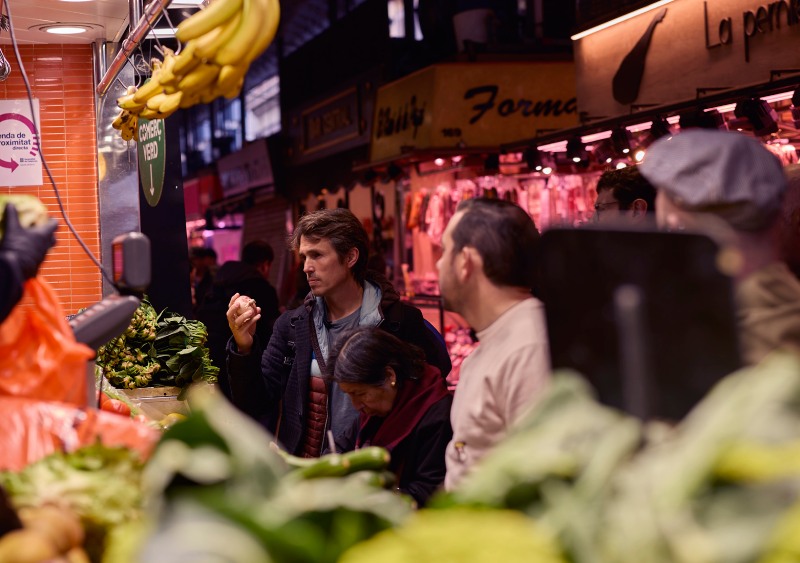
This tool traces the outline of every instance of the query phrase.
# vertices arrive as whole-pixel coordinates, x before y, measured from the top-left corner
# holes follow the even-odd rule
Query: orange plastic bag
[[[87,361],[95,355],[91,349],[75,340],[73,332],[66,320],[63,310],[52,288],[43,279],[35,278],[26,282],[22,302],[15,307],[0,327],[0,395],[66,402],[81,407],[87,405]]]
[[[29,464],[55,452],[68,452],[99,442],[108,447],[123,446],[136,451],[142,460],[147,460],[161,435],[159,431],[129,418],[91,408],[79,409],[67,404],[6,397],[0,398],[0,470],[19,471]]]

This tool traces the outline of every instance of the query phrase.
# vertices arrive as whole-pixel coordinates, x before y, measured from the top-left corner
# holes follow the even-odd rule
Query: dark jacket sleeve
[[[430,408],[409,437],[398,448],[402,447],[402,452],[396,452],[397,459],[392,459],[392,465],[398,464],[401,470],[399,489],[414,498],[420,506],[424,506],[432,494],[443,484],[446,471],[445,458],[446,448],[452,437],[452,430],[450,420],[450,410],[453,397],[449,395]]]
[[[239,354],[233,337],[228,344],[228,370],[232,397],[232,401],[238,408],[260,421],[270,430],[274,432],[278,416],[280,402],[283,394],[291,367],[284,362],[289,353],[289,314],[285,313],[276,321],[273,332],[266,349],[262,354],[257,336],[250,354],[246,355]]]

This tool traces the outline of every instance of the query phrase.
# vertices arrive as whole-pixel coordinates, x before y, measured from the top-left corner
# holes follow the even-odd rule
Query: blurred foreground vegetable
[[[446,561],[465,563],[486,563],[494,561],[508,563],[567,563],[560,553],[557,542],[539,526],[519,513],[505,510],[479,510],[453,509],[445,511],[424,510],[414,515],[402,526],[381,533],[371,539],[348,550],[339,561],[343,563],[408,563],[435,563]]]
[[[744,369],[723,379],[679,425],[670,428],[661,423],[649,423],[642,429],[636,420],[595,403],[585,383],[570,374],[557,374],[549,391],[511,436],[494,450],[458,490],[437,499],[432,505],[448,510],[458,505],[518,508],[555,533],[570,559],[578,563],[749,563],[763,557],[764,563],[798,561],[793,554],[800,553],[800,518],[796,507],[800,505],[800,441],[800,357],[790,354],[774,354],[755,367]]]
[[[48,456],[28,466],[20,472],[0,472],[0,483],[6,490],[13,504],[24,520],[25,511],[48,506],[55,506],[74,511],[80,518],[86,532],[85,549],[96,562],[101,558],[107,532],[115,526],[138,519],[141,515],[142,499],[140,480],[142,465],[135,453],[127,448],[112,448],[97,445],[82,448],[67,454],[59,453]],[[42,518],[43,513],[39,512],[37,518]]]
[[[252,563],[263,561],[302,563],[333,563],[349,547],[403,521],[411,511],[409,503],[399,496],[380,488],[380,481],[370,479],[377,472],[363,471],[341,478],[302,479],[270,445],[271,437],[221,397],[198,389],[190,393],[191,411],[186,420],[175,423],[164,435],[145,470],[145,487],[156,495],[152,504],[157,510],[158,522],[140,554],[140,559],[149,563],[172,563],[183,560],[212,560],[215,556],[231,562]],[[361,455],[370,459],[369,466],[385,465],[385,451],[368,450]],[[331,456],[311,463],[331,467]],[[366,462],[356,457],[354,466],[363,467]],[[200,534],[203,529],[216,530],[213,534]],[[192,535],[192,542],[179,541]],[[356,456],[360,452],[336,456]]]

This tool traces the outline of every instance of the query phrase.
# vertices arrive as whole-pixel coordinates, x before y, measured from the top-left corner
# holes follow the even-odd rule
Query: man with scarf
[[[311,290],[303,305],[285,313],[276,321],[271,339],[266,347],[254,337],[256,324],[260,316],[260,308],[246,296],[233,295],[226,315],[233,335],[228,347],[228,367],[233,403],[261,421],[290,454],[315,457],[331,448],[326,442],[327,430],[332,432],[337,449],[348,448],[347,435],[358,414],[343,391],[330,384],[331,371],[328,360],[337,338],[345,331],[360,326],[378,327],[423,349],[428,362],[436,366],[444,378],[450,370],[450,362],[442,340],[425,326],[420,310],[403,302],[392,286],[379,274],[367,271],[369,241],[363,226],[349,210],[338,208],[318,211],[301,217],[290,241],[290,247],[299,253]]]
[[[360,327],[342,336],[329,362],[333,365],[333,379],[341,390],[345,392],[359,414],[359,419],[351,426],[347,441],[356,449],[369,446],[379,446],[389,450],[391,458],[389,470],[395,474],[397,489],[413,497],[420,506],[424,505],[433,492],[442,485],[446,473],[445,452],[452,435],[449,416],[452,398],[438,369],[425,363],[423,350],[399,340],[387,332],[373,327]]]

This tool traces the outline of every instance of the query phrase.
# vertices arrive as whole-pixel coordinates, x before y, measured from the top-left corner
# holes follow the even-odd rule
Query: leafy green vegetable
[[[86,550],[98,560],[108,531],[113,527],[140,518],[142,513],[141,473],[142,465],[135,451],[122,447],[111,448],[98,444],[78,449],[71,453],[55,453],[29,465],[20,472],[0,472],[0,486],[5,488],[15,508],[34,507],[52,504],[69,507],[80,516],[87,533]]]
[[[158,328],[154,343],[157,358],[162,368],[157,379],[160,384],[185,387],[191,383],[201,381],[215,383],[220,369],[212,364],[206,344],[207,332],[205,325],[199,321],[187,319],[180,315],[165,310],[157,317]]]

